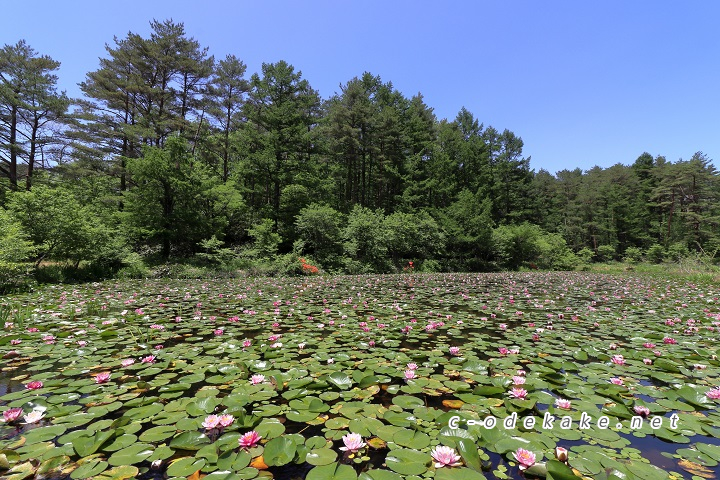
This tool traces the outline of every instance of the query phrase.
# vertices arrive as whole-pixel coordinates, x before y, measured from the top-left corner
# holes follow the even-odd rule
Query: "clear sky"
[[[325,99],[339,91],[339,85],[367,71],[390,82],[408,97],[420,92],[439,118],[453,119],[463,105],[486,126],[511,130],[525,141],[524,156],[531,156],[531,169],[555,172],[563,169],[605,167],[618,163],[631,164],[643,151],[672,160],[687,159],[700,150],[720,165],[720,4],[717,0],[678,1],[658,0],[495,0],[321,0],[209,0],[37,1],[31,2],[1,0],[0,46],[25,39],[34,49],[63,63],[59,71],[60,85],[71,96],[81,95],[77,85],[88,72],[98,68],[98,58],[107,56],[104,47],[131,32],[149,36],[151,19],[183,22],[187,32],[218,59],[232,53],[248,64],[248,75],[259,71],[263,62],[289,61]]]

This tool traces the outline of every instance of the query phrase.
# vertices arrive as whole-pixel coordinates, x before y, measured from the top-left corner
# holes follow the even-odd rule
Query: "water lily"
[[[556,399],[555,404],[556,407],[564,409],[570,409],[571,407],[571,401],[567,399]]]
[[[254,430],[243,434],[238,440],[240,448],[248,449],[253,447],[258,444],[262,437]]]
[[[612,363],[622,366],[623,365],[626,363],[624,358],[623,355],[614,355],[611,359]]]
[[[28,390],[35,390],[39,389],[43,387],[43,382],[41,381],[32,381],[25,385]]]
[[[707,399],[708,398],[714,400],[719,400],[720,398],[720,387],[716,387],[706,392]]]
[[[219,416],[218,421],[219,421],[219,425],[224,428],[230,426],[234,421],[234,416],[229,414],[224,414]]]
[[[156,358],[154,355],[150,355],[141,359],[141,363],[155,363]]]
[[[29,413],[23,416],[25,422],[23,423],[28,424],[36,423],[39,421],[44,417],[44,411],[40,410],[34,410]]]
[[[124,359],[120,362],[123,367],[127,367],[133,365],[135,362],[135,360],[131,358],[127,358],[129,359]]]
[[[436,461],[435,468],[440,468],[448,466],[453,467],[462,465],[461,458],[454,449],[448,446],[436,446],[431,452],[432,458]]]
[[[615,377],[614,377],[610,379],[610,382],[616,385],[624,385],[624,383],[622,379]]]
[[[518,448],[513,454],[515,458],[520,464],[520,470],[524,470],[532,466],[536,463],[536,456],[533,452],[526,450],[522,448]]]
[[[202,423],[202,426],[207,429],[212,429],[216,428],[219,424],[220,420],[218,416],[216,415],[208,415]]]
[[[415,370],[419,367],[418,366],[416,363],[408,363],[407,365],[407,369],[410,370]]]
[[[95,378],[95,382],[98,384],[106,383],[110,379],[111,375],[109,372],[102,372],[97,374]]]
[[[556,447],[555,450],[555,456],[557,460],[561,462],[566,463],[568,459],[568,450],[562,447]]]
[[[460,348],[456,346],[454,346],[449,348],[449,353],[454,356],[458,356],[460,353]]]
[[[354,453],[366,446],[366,443],[362,441],[362,435],[355,433],[351,433],[342,437],[344,447],[340,447],[340,451],[346,451],[352,453]]]
[[[516,385],[522,385],[526,383],[526,379],[524,376],[516,375],[512,377],[513,384]]]
[[[407,369],[409,370],[405,370],[404,374],[405,380],[409,380],[417,378],[417,376],[414,370]]]
[[[23,413],[23,409],[21,408],[10,408],[12,409],[5,410],[3,413],[3,420],[6,422],[12,422],[18,419]]]
[[[633,409],[635,413],[639,415],[644,418],[647,418],[650,413],[650,409],[644,406],[635,406]]]
[[[528,393],[525,389],[516,387],[511,389],[510,394],[511,397],[519,399],[525,399]]]
[[[265,381],[265,376],[261,374],[255,374],[257,375],[252,375],[250,380],[253,385],[259,384]]]

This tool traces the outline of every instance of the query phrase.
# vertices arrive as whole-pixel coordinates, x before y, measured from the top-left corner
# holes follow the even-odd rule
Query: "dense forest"
[[[84,98],[69,98],[57,88],[59,62],[37,52],[23,40],[0,49],[0,271],[5,282],[41,266],[60,265],[106,274],[144,276],[151,265],[192,264],[198,267],[235,268],[267,273],[303,273],[316,266],[327,272],[468,271],[528,268],[570,269],[585,261],[631,258],[655,261],[697,253],[712,257],[719,244],[720,178],[710,159],[700,152],[674,162],[645,153],[609,168],[567,169],[554,173],[531,170],[521,137],[508,130],[498,131],[462,108],[453,120],[438,119],[419,93],[409,98],[387,81],[367,72],[346,81],[332,98],[322,99],[297,69],[284,61],[262,64],[262,71],[249,75],[242,60],[230,55],[219,61],[185,32],[183,23],[152,21],[150,38],[131,33],[106,46],[106,55],[80,85]]]

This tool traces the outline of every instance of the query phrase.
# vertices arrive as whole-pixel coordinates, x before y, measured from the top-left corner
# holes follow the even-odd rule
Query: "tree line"
[[[714,252],[718,245],[718,172],[702,151],[676,163],[644,153],[630,164],[551,172],[531,170],[521,137],[483,124],[463,107],[454,120],[438,119],[419,93],[409,98],[378,76],[367,72],[344,83],[335,95],[324,100],[295,67],[283,61],[263,64],[261,71],[248,76],[245,63],[231,54],[218,61],[178,23],[153,20],[149,37],[131,33],[106,45],[106,55],[80,85],[84,98],[72,99],[57,89],[59,62],[34,50],[23,40],[0,49],[0,261],[9,270],[55,261],[123,268],[144,259],[194,258],[210,264],[273,262],[285,272],[300,268],[296,258],[306,256],[327,270],[352,273],[396,271],[409,264],[428,270],[484,270],[502,268],[571,268],[584,260],[648,255],[653,258],[697,252]]]

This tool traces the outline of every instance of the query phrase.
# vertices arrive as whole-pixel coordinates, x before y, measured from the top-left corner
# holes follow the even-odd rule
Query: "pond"
[[[715,478],[720,470],[720,437],[718,336],[720,329],[719,288],[654,277],[535,272],[492,274],[420,274],[207,281],[127,281],[51,287],[1,300],[0,375],[0,472],[4,478],[66,478],[349,479],[376,480],[432,478],[442,479],[571,478]]]

